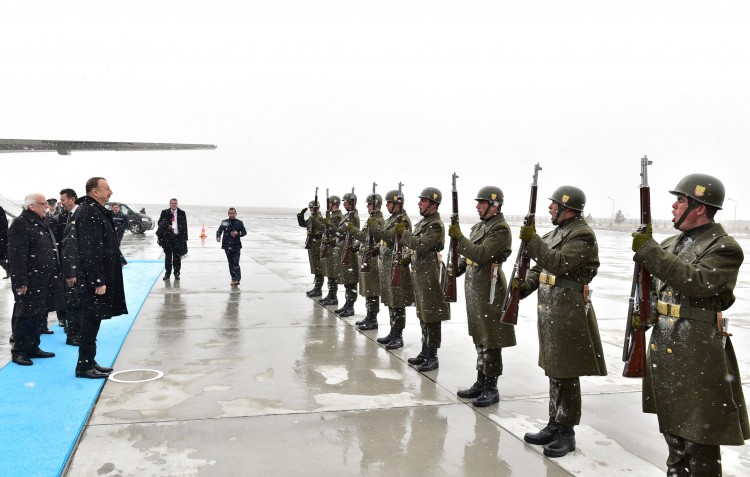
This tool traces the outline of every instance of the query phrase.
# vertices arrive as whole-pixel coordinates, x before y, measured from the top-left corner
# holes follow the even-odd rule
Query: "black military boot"
[[[547,426],[537,433],[526,433],[524,436],[524,441],[531,444],[538,445],[545,445],[550,443],[554,440],[559,428],[559,424],[555,422],[553,418],[550,418]]]
[[[338,286],[335,284],[331,284],[331,280],[329,278],[329,283],[328,292],[327,296],[318,301],[325,306],[334,305],[338,304],[337,294]]]
[[[171,271],[172,270],[167,270],[164,275],[163,280],[168,280],[170,279]]]
[[[376,338],[376,341],[380,344],[384,344],[382,345],[388,344],[391,340],[393,336],[394,318],[394,312],[395,314],[394,308],[388,308],[389,314],[389,321],[391,327],[389,333],[385,336]]]
[[[548,457],[562,457],[575,450],[575,433],[572,427],[564,426],[566,425],[559,424],[558,430],[553,441],[543,447],[543,454]]]
[[[367,314],[365,319],[363,323],[358,326],[358,329],[362,331],[369,330],[378,329],[377,316],[379,312],[379,297],[367,297],[366,300]]]
[[[392,334],[391,341],[386,344],[385,348],[390,350],[402,348],[404,344],[403,341],[402,334],[403,328],[396,326],[392,330]]]
[[[407,363],[410,365],[419,365],[423,364],[426,360],[428,354],[426,345],[422,344],[422,349],[420,352],[416,357],[407,359]]]
[[[437,354],[437,348],[433,348],[427,347],[427,355],[423,363],[415,367],[416,371],[425,372],[430,371],[438,368],[439,364]]]
[[[471,403],[476,407],[485,407],[495,403],[499,402],[499,392],[497,386],[498,377],[492,377],[488,376],[487,375],[483,392]]]
[[[353,306],[357,299],[357,284],[353,284],[349,285],[345,285],[345,297],[346,301],[344,306],[340,309],[333,311],[340,317],[346,317],[353,316],[355,312]]]
[[[485,387],[486,377],[481,371],[477,371],[477,378],[474,384],[470,388],[457,391],[457,397],[467,399],[470,398],[476,398],[480,396],[484,390]]]
[[[353,305],[353,301],[346,299],[344,305],[340,308],[334,310],[334,313],[342,317],[352,316],[354,313]],[[351,313],[348,312],[351,311]]]
[[[310,290],[306,292],[306,296],[312,298],[322,296],[322,287],[324,279],[322,275],[315,275],[314,282],[314,287]]]

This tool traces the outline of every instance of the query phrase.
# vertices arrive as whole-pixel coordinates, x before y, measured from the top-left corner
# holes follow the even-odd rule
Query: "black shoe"
[[[319,300],[320,303],[325,306],[333,305],[337,305],[338,301],[337,297],[335,293],[330,293],[329,291],[329,294],[325,297]]]
[[[106,373],[108,374],[112,372],[114,368],[101,366],[98,363],[94,362],[94,369],[100,372],[101,373]]]
[[[562,457],[575,450],[575,433],[572,427],[560,425],[558,431],[553,441],[544,446],[543,453],[546,456],[555,458]]]
[[[433,370],[438,368],[439,364],[438,357],[434,356],[435,357],[427,357],[422,364],[415,367],[416,370],[420,372],[425,372]]]
[[[306,296],[312,298],[322,296],[322,290],[319,288],[314,288],[311,290],[306,292]]]
[[[560,426],[553,420],[551,418],[546,427],[537,433],[526,433],[524,436],[524,441],[531,444],[538,445],[545,445],[550,443],[554,440]]]
[[[30,358],[51,358],[55,356],[55,353],[51,352],[47,352],[38,348],[36,349],[31,351],[28,356]]]
[[[80,344],[80,340],[78,337],[69,335],[66,340],[66,345],[77,346],[81,345]]]
[[[346,317],[353,316],[354,314],[354,308],[352,307],[348,307],[350,308],[345,308],[340,311],[342,312],[337,313],[339,317]]]
[[[393,334],[392,336],[393,331],[391,330],[386,336],[382,337],[376,339],[376,342],[384,345],[390,343],[393,338]]]
[[[28,356],[21,354],[16,354],[12,356],[12,362],[22,366],[28,366],[33,365],[33,363],[29,358]]]
[[[103,373],[94,368],[91,368],[87,370],[82,370],[76,369],[75,374],[77,378],[101,379],[109,377],[109,373]]]
[[[499,392],[497,388],[497,377],[486,377],[486,380],[484,388],[482,392],[472,403],[475,407],[485,407],[495,403],[499,402]]]
[[[170,273],[168,272],[164,274],[163,280],[169,280],[170,278]]]
[[[397,336],[392,338],[390,342],[388,342],[385,346],[385,348],[389,350],[402,348],[404,344],[401,336]]]
[[[348,304],[344,304],[341,308],[338,308],[334,310],[334,313],[338,315],[343,312],[348,308]]]
[[[416,357],[407,359],[407,363],[410,365],[419,365],[423,364],[426,360],[427,354],[426,350],[423,347],[423,349]]]
[[[174,279],[176,280],[180,280],[180,273],[177,273],[177,271],[174,275]]]
[[[359,326],[363,325],[366,321],[366,317],[365,319],[359,320],[355,322],[355,326],[359,327]]]
[[[9,342],[12,343],[16,342],[15,341],[14,335],[12,333],[9,338]]]
[[[368,321],[366,320],[364,323],[358,326],[358,329],[362,331],[377,329],[378,329],[378,325],[377,321],[372,320]]]
[[[64,328],[66,327],[66,323],[65,320],[58,320],[58,324],[59,326]]]
[[[472,399],[477,398],[481,395],[484,390],[485,386],[486,378],[484,374],[480,372],[478,372],[477,380],[475,382],[470,388],[457,391],[457,397],[467,399],[471,398]]]
[[[44,330],[40,333],[45,334],[54,334],[54,331],[47,328],[47,329]]]

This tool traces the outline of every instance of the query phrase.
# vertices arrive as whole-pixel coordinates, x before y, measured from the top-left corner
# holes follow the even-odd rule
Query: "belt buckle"
[[[680,318],[680,311],[681,305],[671,305],[670,308],[670,315],[676,318]]]

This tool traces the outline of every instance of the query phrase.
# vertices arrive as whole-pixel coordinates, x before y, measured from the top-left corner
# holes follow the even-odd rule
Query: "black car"
[[[131,208],[126,204],[119,202],[109,202],[105,204],[106,208],[111,210],[113,204],[118,203],[120,206],[123,213],[127,215],[129,224],[129,230],[134,234],[141,234],[148,230],[152,230],[154,227],[154,222],[150,217],[143,213],[137,212]]]

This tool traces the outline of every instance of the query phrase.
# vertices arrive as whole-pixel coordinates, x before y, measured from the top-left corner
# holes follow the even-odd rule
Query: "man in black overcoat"
[[[55,357],[54,353],[44,351],[40,349],[40,334],[47,329],[47,314],[63,307],[64,299],[59,257],[55,237],[45,221],[45,211],[47,204],[42,194],[29,194],[24,201],[24,210],[13,222],[8,231],[8,258],[12,289],[15,301],[12,320],[12,331],[15,339],[12,354],[12,361],[18,365],[28,366],[33,364],[30,358],[46,358]]]
[[[7,259],[7,245],[8,223],[6,214],[3,208],[0,206],[0,265],[6,273],[6,277],[8,276]]]
[[[178,202],[176,198],[172,198],[168,209],[162,210],[157,226],[157,231],[158,243],[163,248],[165,255],[165,271],[164,280],[168,280],[173,270],[175,280],[180,280],[181,261],[181,257],[187,254],[187,243],[188,237],[186,215],[184,211],[178,208]]]
[[[96,339],[102,320],[127,313],[118,239],[111,213],[104,206],[112,195],[112,191],[106,179],[99,177],[93,177],[86,182],[86,195],[80,199],[80,204],[75,216],[79,253],[76,282],[79,287],[79,302],[81,314],[79,345],[79,356],[76,368],[76,377],[91,378],[106,378],[113,368],[99,366],[95,359],[96,353]]]

